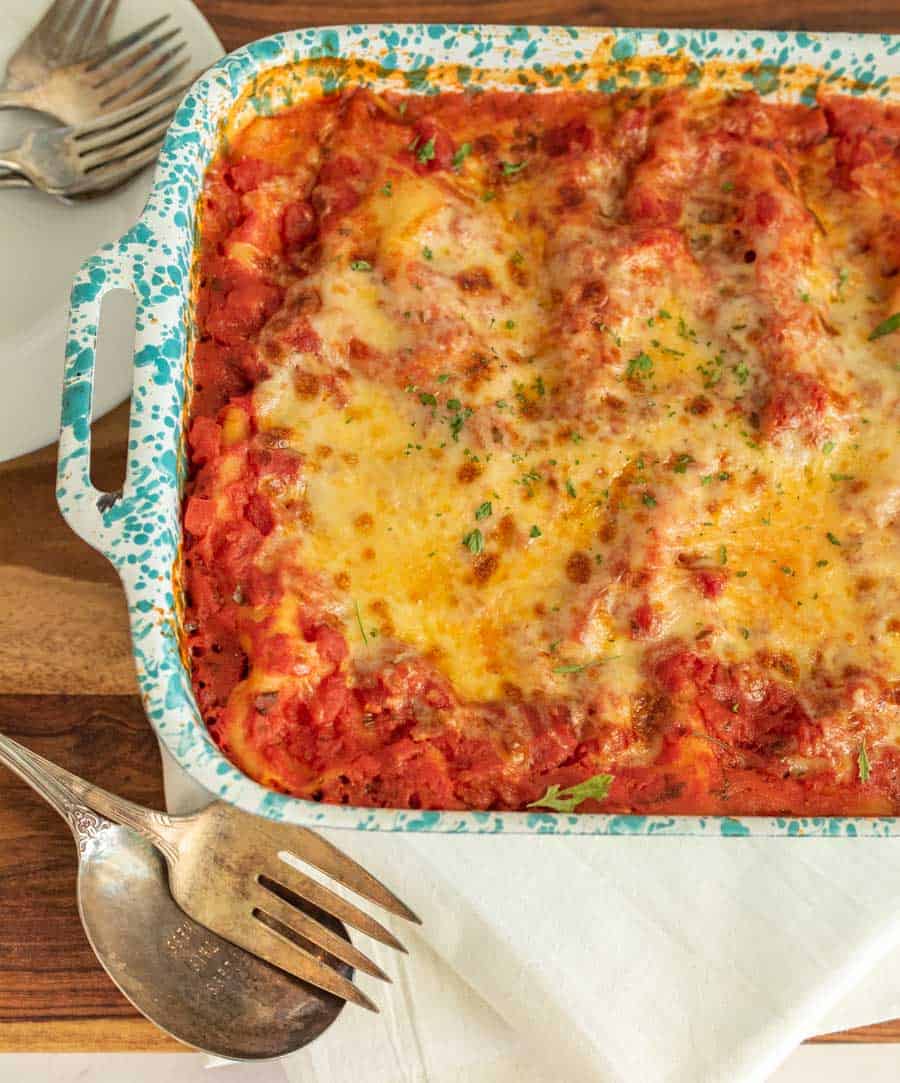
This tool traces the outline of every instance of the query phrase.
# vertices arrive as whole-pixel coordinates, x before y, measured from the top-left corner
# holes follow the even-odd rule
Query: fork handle
[[[85,806],[114,822],[135,829],[157,847],[171,864],[177,860],[177,828],[169,816],[133,803],[92,784],[31,751],[5,735],[0,734],[0,760],[17,773],[54,807],[75,831],[72,819],[72,807]]]

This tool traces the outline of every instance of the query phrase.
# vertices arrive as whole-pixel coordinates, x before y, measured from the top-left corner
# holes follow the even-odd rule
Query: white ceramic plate
[[[57,439],[68,297],[71,281],[82,261],[104,243],[116,239],[139,217],[151,185],[152,169],[147,169],[127,185],[104,197],[71,207],[31,190],[0,190],[0,367],[5,392],[0,400],[0,462],[44,446]],[[213,30],[189,0],[121,0],[112,31],[113,39],[167,12],[172,24],[180,27],[188,44],[191,62],[185,72],[197,73],[222,56],[223,50]],[[109,303],[102,319],[102,352],[95,380],[94,417],[101,416],[128,397],[131,385],[133,328],[128,305]],[[20,0],[0,3],[0,70],[49,4],[49,0]],[[14,145],[26,127],[53,123],[34,113],[0,111],[0,148]]]

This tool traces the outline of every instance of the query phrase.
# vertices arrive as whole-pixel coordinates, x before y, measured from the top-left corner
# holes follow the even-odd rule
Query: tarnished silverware
[[[52,195],[71,197],[110,189],[122,183],[157,157],[168,125],[186,88],[185,84],[174,87],[161,89],[133,104],[85,124],[60,128],[46,128],[29,131],[18,146],[0,151],[0,167],[15,171],[0,178],[0,186],[19,187],[14,181],[16,174],[22,175],[35,186]]]
[[[45,770],[46,761],[10,739],[0,735],[0,759],[38,792],[66,820],[77,844],[79,861],[77,886],[79,913],[88,939],[110,978],[139,1011],[173,1037],[214,1055],[239,1060],[260,1060],[285,1056],[314,1040],[338,1017],[345,1001],[282,972],[206,929],[184,913],[171,897],[165,863],[149,842],[131,828],[115,825],[78,802],[67,787]],[[325,917],[334,933],[347,935],[339,922]],[[350,966],[336,964],[347,980],[354,974]]]
[[[69,60],[65,44],[46,31],[37,37],[38,45],[29,44],[43,23],[39,25],[9,63],[4,86],[0,90],[0,108],[30,108],[46,113],[67,124],[79,124],[130,104],[171,82],[187,61],[179,56],[187,46],[177,27],[155,34],[169,18],[165,14],[113,43],[99,48],[95,37],[88,52],[83,54],[73,42],[70,49],[79,51],[80,59]],[[111,13],[105,11],[98,26],[105,41]],[[59,29],[65,34],[72,28],[64,13]],[[61,65],[54,64],[51,55],[65,57]],[[96,1],[85,6],[89,11],[97,6]],[[64,6],[71,16],[73,5],[68,4]]]
[[[99,788],[30,752],[28,756],[77,800],[111,820],[134,829],[155,845],[168,864],[171,894],[186,914],[221,937],[314,986],[373,1011],[379,1009],[335,966],[337,960],[387,982],[389,977],[353,945],[334,934],[322,919],[324,912],[392,948],[405,951],[396,937],[368,914],[281,857],[287,852],[344,887],[402,918],[419,924],[419,919],[381,883],[350,858],[310,830],[253,816],[223,802],[214,802],[191,816],[172,816],[142,807]],[[0,736],[0,756],[15,742]]]
[[[0,85],[0,108],[25,104],[17,95],[45,84],[56,69],[83,61],[92,57],[106,47],[112,22],[120,0],[55,0],[9,60]]]

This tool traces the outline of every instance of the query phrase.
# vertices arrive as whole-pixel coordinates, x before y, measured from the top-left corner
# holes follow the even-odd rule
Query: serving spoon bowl
[[[77,900],[80,917],[90,944],[110,978],[139,1011],[171,1036],[209,1054],[234,1060],[255,1061],[281,1057],[295,1051],[319,1036],[338,1017],[345,1000],[313,987],[224,940],[187,916],[171,896],[165,863],[153,846],[133,829],[116,825],[73,800],[22,746],[0,736],[0,759],[49,802],[70,827],[78,850]],[[322,913],[316,918],[346,938],[342,922]],[[335,960],[333,964],[350,980],[354,969]]]

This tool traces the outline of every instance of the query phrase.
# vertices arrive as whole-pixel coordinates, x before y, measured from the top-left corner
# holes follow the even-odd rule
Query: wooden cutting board
[[[136,693],[123,595],[110,565],[71,533],[57,511],[54,496],[55,447],[0,466],[0,730],[92,781],[147,805],[162,807],[161,767],[155,742]],[[49,807],[11,774],[0,768],[0,1051],[170,1051],[183,1048],[140,1017],[107,979],[83,936],[75,903],[75,850],[67,828]],[[746,0],[739,8],[719,0],[631,0],[617,5],[578,0],[414,0],[351,0],[326,12],[333,22],[432,21],[678,26],[734,26],[900,32],[900,11],[895,0],[809,0]],[[321,22],[325,16],[320,4],[237,0],[203,0],[199,4],[228,50],[275,31]],[[122,406],[94,426],[93,479],[102,490],[116,489],[122,482],[128,411]],[[900,1041],[900,1020],[815,1040],[851,1042]]]

